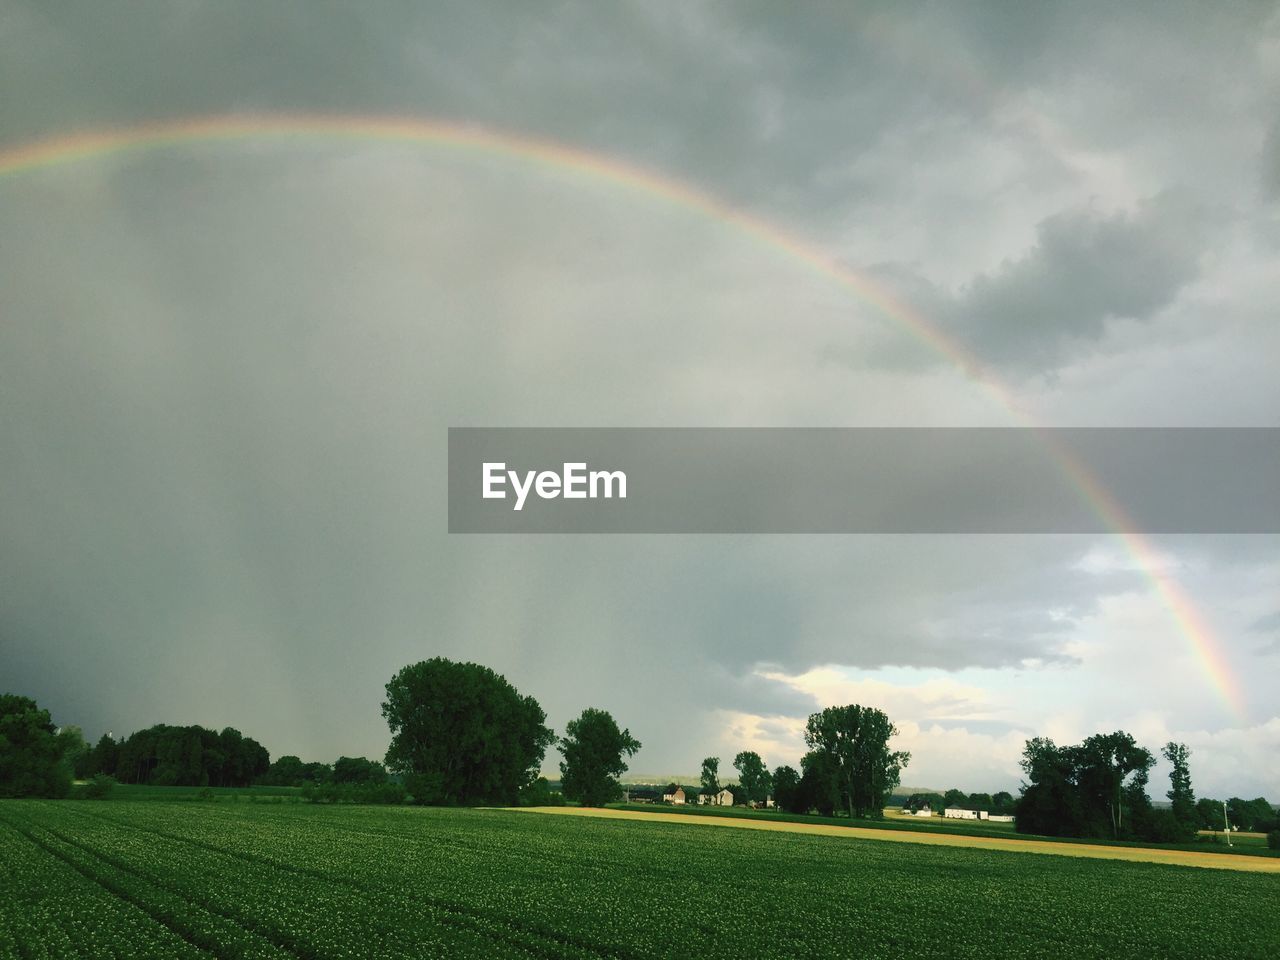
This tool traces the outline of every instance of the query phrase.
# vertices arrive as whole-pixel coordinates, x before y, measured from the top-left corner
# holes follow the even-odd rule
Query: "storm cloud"
[[[1280,65],[1280,20],[1264,5],[1124,11],[888,6],[791,12],[697,4],[566,4],[547,14],[528,7],[181,3],[113,9],[0,1],[0,155],[29,141],[103,127],[245,113],[403,115],[552,140],[672,179],[771,225],[754,233],[662,192],[500,151],[343,137],[268,137],[177,143],[0,175],[0,687],[35,695],[62,722],[120,734],[154,722],[234,724],[279,754],[381,756],[388,735],[377,711],[384,683],[402,664],[434,655],[480,660],[539,698],[557,728],[587,705],[607,707],[645,744],[636,770],[692,774],[702,756],[758,742],[771,763],[795,759],[803,717],[832,697],[861,696],[889,706],[916,758],[907,782],[988,790],[1015,787],[1020,736],[1083,736],[1105,720],[1223,752],[1196,789],[1275,794],[1280,781],[1253,762],[1275,739],[1274,654],[1257,649],[1280,586],[1274,537],[1166,538],[1140,558],[1122,537],[450,537],[444,530],[448,426],[1008,425],[1024,415],[1053,425],[1277,425],[1274,230],[1259,197],[1274,189],[1274,118],[1264,91]],[[994,393],[858,291],[813,266],[818,253],[897,295],[917,316],[965,344],[1002,384]],[[1189,636],[1152,579],[1152,567],[1202,614],[1203,631]],[[1236,703],[1206,682],[1200,640],[1240,681]],[[771,238],[771,228],[803,241],[809,257]]]

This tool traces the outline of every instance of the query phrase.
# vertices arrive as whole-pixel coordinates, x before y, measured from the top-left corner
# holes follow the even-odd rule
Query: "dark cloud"
[[[1072,692],[1089,685],[1088,662],[1072,642],[1113,603],[1151,590],[1133,565],[1085,565],[1087,538],[458,538],[444,534],[444,429],[450,425],[748,425],[982,422],[1004,415],[935,352],[911,352],[856,294],[757,236],[659,197],[543,166],[432,148],[335,141],[179,145],[0,178],[0,660],[3,684],[31,693],[91,733],[158,722],[234,723],[279,751],[318,757],[382,752],[381,687],[400,665],[435,654],[485,661],[540,698],[557,727],[586,705],[607,706],[646,743],[637,768],[696,768],[723,710],[803,718],[811,697],[756,675],[762,663],[794,676],[819,665],[985,671]],[[1243,70],[1260,8],[1100,15],[1073,7],[830,5],[805,15],[761,5],[358,5],[191,2],[119,6],[7,2],[0,9],[0,144],[122,123],[243,111],[403,114],[451,119],[567,142],[694,183],[868,272],[1006,372],[1033,374],[1084,363],[1138,328],[1137,354],[1167,358],[1161,388],[1115,412],[1138,419],[1151,407],[1233,409],[1227,396],[1178,399],[1207,359],[1263,352],[1231,340],[1232,268],[1260,270],[1252,219],[1225,170],[1247,169],[1256,194],[1258,131],[1274,120],[1252,100],[1259,76]],[[1226,540],[1169,549],[1222,574],[1200,599],[1218,614],[1274,587],[1264,571],[1274,545]],[[1189,302],[1203,311],[1194,339],[1164,317]],[[1088,384],[1059,399],[1066,420],[1088,400]]]

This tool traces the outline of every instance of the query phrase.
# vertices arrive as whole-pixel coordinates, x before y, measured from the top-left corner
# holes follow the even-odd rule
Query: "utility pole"
[[[1227,806],[1225,801],[1223,801],[1224,829],[1226,833],[1228,847],[1232,846],[1230,832],[1230,825],[1227,816]]]

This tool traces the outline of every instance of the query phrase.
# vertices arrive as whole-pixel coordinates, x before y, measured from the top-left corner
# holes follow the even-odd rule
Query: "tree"
[[[1122,730],[1109,734],[1100,734],[1089,737],[1078,747],[1072,749],[1077,769],[1076,778],[1088,811],[1106,810],[1113,838],[1119,838],[1125,831],[1124,813],[1127,806],[1135,811],[1149,805],[1144,789],[1149,769],[1154,762],[1154,756],[1144,748],[1138,746],[1131,735]],[[1125,788],[1125,779],[1136,774],[1128,792]]]
[[[1015,799],[1008,791],[1000,791],[993,795],[992,801],[993,805],[992,812],[1003,815],[1013,814],[1015,807]]]
[[[380,784],[386,782],[388,778],[387,772],[383,764],[361,757],[355,758],[343,756],[334,763],[332,780],[336,783]]]
[[[945,807],[949,808],[970,809],[969,799],[967,794],[963,791],[956,788],[945,791],[944,798]]]
[[[820,815],[830,817],[841,803],[840,765],[838,759],[828,751],[816,750],[808,752],[801,760],[802,774],[800,784],[798,802],[803,813],[815,808]]]
[[[1224,829],[1225,823],[1224,805],[1222,801],[1208,798],[1200,798],[1195,805],[1197,825],[1199,829],[1220,831]]]
[[[12,694],[2,694],[0,698],[0,797],[65,797],[70,791],[71,771],[63,761],[64,751],[71,743],[59,738],[48,711],[40,708],[34,699]]]
[[[736,755],[733,763],[739,774],[739,782],[748,803],[763,803],[767,798],[772,788],[772,778],[760,755],[753,751],[742,751]]]
[[[1196,820],[1196,803],[1189,771],[1189,760],[1190,752],[1186,745],[1170,741],[1162,750],[1162,756],[1172,764],[1170,776],[1171,788],[1167,793],[1173,815],[1180,823],[1187,825],[1188,832],[1194,832]]]
[[[393,736],[385,758],[389,770],[404,776],[406,785],[417,803],[462,804],[487,803],[510,805],[517,803],[519,791],[537,776],[547,747],[554,741],[554,734],[545,724],[545,714],[535,699],[521,695],[505,678],[485,666],[436,658],[403,667],[388,683],[382,711]]]
[[[701,779],[701,794],[712,796],[720,792],[720,786],[718,778],[719,757],[706,757],[702,762]]]
[[[798,803],[800,796],[800,773],[793,768],[783,764],[774,770],[772,776],[775,801],[779,809],[791,813],[806,813],[808,808],[800,809]]]
[[[854,704],[841,707],[830,707],[810,716],[805,731],[805,742],[810,748],[827,754],[835,761],[842,797],[851,817],[879,816],[910,757],[909,753],[889,750],[888,741],[899,731],[879,709]]]
[[[567,724],[565,737],[560,740],[559,748],[565,759],[560,765],[562,790],[565,796],[586,806],[598,807],[619,798],[622,792],[617,779],[628,769],[624,757],[633,756],[642,746],[626,729],[620,729],[608,711],[587,707],[579,717]]]

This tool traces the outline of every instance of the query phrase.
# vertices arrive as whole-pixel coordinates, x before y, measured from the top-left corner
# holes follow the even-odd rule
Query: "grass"
[[[301,798],[301,788],[266,786],[233,787],[156,786],[118,783],[112,786],[108,800],[188,801],[203,800],[230,801],[249,801],[267,798]],[[84,785],[79,783],[73,787],[73,798]]]
[[[1178,850],[1188,852],[1209,852],[1280,859],[1280,851],[1268,849],[1264,835],[1258,835],[1247,842],[1238,842],[1236,838],[1243,835],[1233,834],[1232,847],[1227,847],[1225,841],[1214,843],[1208,838],[1185,844],[1154,844],[1140,841],[1064,838],[1017,833],[1013,824],[952,820],[940,818],[912,818],[889,814],[882,820],[851,820],[847,817],[827,817],[734,807],[730,808],[692,805],[677,806],[662,804],[613,804],[609,808],[664,816],[683,815],[769,822],[824,825],[833,827],[918,833],[933,833],[963,837],[1003,837],[1013,842],[1033,841],[1140,849]]]
[[[1045,956],[1263,957],[1280,952],[1280,916],[1275,913],[1275,876],[904,842],[886,843],[775,830],[695,829],[666,817],[633,820],[618,810],[608,819],[477,810],[121,800],[116,802],[0,801],[0,956],[175,957],[437,957],[646,958],[704,956],[894,958],[912,955],[997,958]]]
[[[846,839],[883,841],[968,848],[1022,854],[1046,854],[1094,859],[1104,859],[1167,864],[1192,867],[1280,874],[1280,858],[1240,856],[1224,848],[1220,851],[1196,850],[1167,846],[1100,844],[1084,841],[991,834],[986,836],[929,831],[887,830],[844,822],[840,824],[771,820],[741,817],[703,817],[675,812],[661,813],[631,809],[566,807],[520,808],[533,813],[654,821],[816,835]]]

